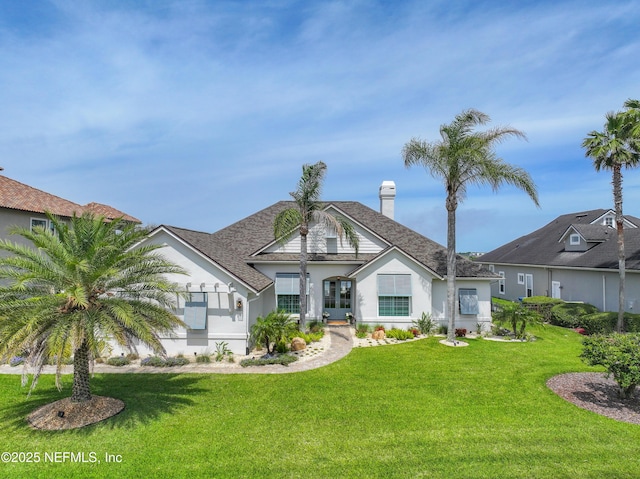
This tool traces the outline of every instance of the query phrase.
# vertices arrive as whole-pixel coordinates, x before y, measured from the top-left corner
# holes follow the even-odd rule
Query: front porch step
[[[326,324],[328,325],[326,326],[350,326],[350,323],[346,321],[342,320],[327,320]]]

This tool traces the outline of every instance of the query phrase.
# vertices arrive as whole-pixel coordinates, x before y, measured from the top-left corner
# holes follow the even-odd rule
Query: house
[[[19,182],[0,174],[0,238],[17,242],[24,241],[20,236],[9,236],[8,228],[14,226],[29,228],[40,226],[50,227],[51,226],[44,212],[49,212],[64,219],[72,217],[74,213],[80,215],[87,211],[103,216],[108,219],[122,218],[130,222],[141,223],[139,220],[110,206],[98,203],[90,203],[83,206]]]
[[[538,230],[519,238],[483,255],[477,261],[495,272],[501,277],[492,287],[492,296],[513,300],[523,297],[545,296],[589,303],[604,311],[617,311],[619,282],[617,233],[615,227],[615,212],[606,208],[562,215]],[[638,311],[640,307],[640,218],[626,215],[624,219],[624,231],[626,264],[625,275],[625,311]]]
[[[292,206],[292,202],[281,201],[212,234],[164,225],[153,230],[144,243],[163,244],[161,252],[169,259],[183,266],[189,273],[188,277],[177,275],[171,279],[182,284],[189,294],[186,299],[179,298],[178,314],[189,327],[175,332],[178,337],[162,339],[168,354],[190,354],[214,350],[217,343],[225,342],[235,354],[244,354],[248,351],[250,329],[258,317],[280,308],[294,315],[299,313],[299,271],[300,237],[296,234],[284,245],[277,242],[273,232],[273,221],[278,213]],[[350,313],[359,322],[390,327],[406,328],[424,312],[445,324],[446,282],[446,248],[393,220],[395,195],[395,183],[386,181],[380,188],[380,213],[358,202],[346,201],[325,202],[325,211],[350,220],[359,236],[359,254],[320,224],[311,224],[308,239],[309,259],[307,289],[308,319],[344,319]],[[491,320],[490,305],[490,284],[497,276],[471,261],[459,258],[457,275],[460,307],[456,314],[459,327],[476,330],[478,323],[487,328]]]

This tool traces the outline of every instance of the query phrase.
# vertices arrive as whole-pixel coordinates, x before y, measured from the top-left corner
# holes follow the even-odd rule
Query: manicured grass
[[[550,327],[535,330],[542,339],[533,343],[508,344],[472,339],[468,348],[446,348],[434,338],[393,346],[357,349],[342,360],[327,367],[302,373],[275,375],[104,374],[93,377],[93,393],[120,398],[128,405],[122,414],[103,423],[75,431],[59,432],[32,431],[23,419],[36,406],[70,395],[70,378],[66,379],[64,392],[56,392],[52,377],[43,377],[34,395],[28,400],[17,376],[0,376],[0,451],[49,452],[94,452],[101,463],[0,464],[1,477],[59,477],[215,477],[332,478],[336,477],[559,478],[639,477],[640,465],[640,426],[616,422],[573,406],[546,388],[545,381],[557,373],[594,370],[579,361],[580,337],[571,331]],[[122,456],[122,463],[105,463],[106,453]]]

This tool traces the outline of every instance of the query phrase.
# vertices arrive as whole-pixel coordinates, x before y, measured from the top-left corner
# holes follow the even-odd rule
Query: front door
[[[324,304],[323,313],[328,313],[328,320],[346,320],[346,314],[352,312],[352,288],[353,284],[352,280],[334,279],[324,280],[323,286]]]

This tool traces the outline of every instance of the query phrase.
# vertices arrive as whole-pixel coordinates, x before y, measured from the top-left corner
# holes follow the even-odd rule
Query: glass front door
[[[352,312],[352,280],[344,280],[336,279],[334,280],[325,280],[323,292],[324,296],[324,306],[323,313],[328,313],[329,317],[325,319],[334,320],[346,320],[346,314]]]

